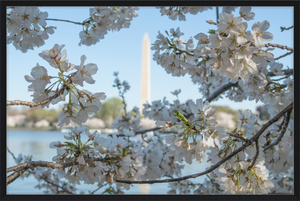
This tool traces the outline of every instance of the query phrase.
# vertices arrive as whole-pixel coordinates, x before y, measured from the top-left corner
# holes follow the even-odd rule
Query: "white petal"
[[[34,78],[28,75],[26,75],[24,76],[26,81],[29,82],[31,82],[35,80]]]
[[[264,32],[265,31],[270,27],[270,23],[266,20],[264,20],[261,25],[260,30],[260,31]]]
[[[248,14],[243,18],[248,21],[248,20],[252,20],[254,18],[255,14],[255,13],[252,12]]]
[[[85,68],[88,72],[88,74],[92,75],[96,74],[96,73],[98,69],[96,64],[87,64],[85,67]]]
[[[104,92],[99,92],[101,93],[96,93],[95,92],[94,97],[101,100],[105,100],[106,98],[106,96]]]
[[[95,79],[94,81],[92,77],[85,74],[83,74],[83,78],[86,82],[90,84],[94,84],[95,83]]]
[[[243,6],[242,8],[241,6],[239,13],[242,13],[244,15],[248,14],[251,10],[251,7],[249,6]]]
[[[247,39],[241,36],[240,35],[237,39],[238,46],[239,45],[241,45],[246,43],[247,41]]]
[[[262,36],[262,39],[265,41],[271,41],[273,39],[273,35],[269,32],[264,32]]]
[[[87,57],[84,55],[82,55],[80,59],[81,59],[81,62],[80,67],[83,67],[85,61]]]
[[[255,42],[255,46],[259,48],[266,46],[265,45],[261,37],[256,37]]]

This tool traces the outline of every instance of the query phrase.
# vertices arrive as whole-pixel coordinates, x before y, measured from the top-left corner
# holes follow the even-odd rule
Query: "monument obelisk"
[[[140,108],[140,112],[142,115],[143,106],[146,102],[147,100],[149,104],[150,102],[150,41],[147,33],[146,32],[143,38],[142,51],[142,60],[141,79],[141,91]]]

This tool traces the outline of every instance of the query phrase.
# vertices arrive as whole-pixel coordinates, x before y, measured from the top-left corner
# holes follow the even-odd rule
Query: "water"
[[[33,155],[32,161],[36,161],[40,160],[47,161],[52,161],[52,157],[56,155],[56,150],[48,148],[50,143],[56,141],[65,141],[63,132],[57,131],[36,131],[14,130],[7,130],[7,145],[11,152],[16,156],[17,158],[20,152],[24,155]],[[32,175],[27,178],[22,179],[20,178],[17,179],[12,183],[7,186],[7,194],[44,194],[42,189],[35,188],[33,187],[39,183],[37,181]],[[145,184],[146,192],[150,194],[166,194],[169,189],[168,187],[168,183],[160,183],[156,184]],[[184,176],[204,171],[209,164],[205,163],[201,164],[195,162],[191,165],[187,164],[185,168],[182,172],[182,176]],[[82,191],[86,193],[93,190],[98,187],[95,185],[91,185],[83,184],[81,185],[76,185],[77,190],[78,189],[77,193]],[[128,191],[124,190],[125,194],[142,194],[142,190],[141,185],[135,184]],[[16,165],[14,160],[10,153],[7,152],[7,167],[11,167]],[[196,183],[203,182],[206,176],[202,176],[197,178],[190,180]],[[101,189],[94,194],[101,193],[106,189],[103,186],[103,190]],[[84,143],[87,139],[87,136],[83,135],[82,140]],[[136,136],[134,140],[138,139]]]

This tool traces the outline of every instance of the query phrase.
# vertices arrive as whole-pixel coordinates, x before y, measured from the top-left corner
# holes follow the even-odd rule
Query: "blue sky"
[[[92,77],[97,81],[92,85],[84,83],[84,88],[94,93],[99,92],[105,92],[108,98],[118,96],[118,90],[112,87],[114,79],[113,72],[118,71],[120,79],[128,81],[131,87],[125,95],[129,110],[135,106],[139,107],[140,95],[142,44],[143,35],[147,32],[150,39],[150,43],[154,43],[159,30],[163,35],[168,29],[180,27],[181,32],[186,33],[182,37],[186,39],[201,32],[206,33],[210,29],[217,28],[213,25],[209,25],[204,21],[209,20],[216,21],[216,13],[215,9],[202,12],[196,15],[186,14],[186,21],[174,21],[165,16],[161,16],[159,10],[153,7],[142,7],[137,11],[139,16],[132,19],[129,29],[122,29],[117,32],[108,32],[102,40],[95,45],[89,46],[78,46],[79,40],[79,33],[82,29],[82,26],[64,22],[47,21],[47,26],[57,26],[54,34],[50,35],[44,46],[30,50],[26,53],[16,50],[12,44],[7,45],[7,100],[17,100],[32,101],[31,92],[26,91],[29,85],[24,78],[25,75],[30,75],[31,70],[38,63],[43,66],[48,70],[48,75],[57,76],[57,71],[38,55],[41,51],[51,49],[56,43],[60,45],[64,44],[67,51],[69,62],[79,66],[81,55],[85,55],[87,59],[85,63],[95,63],[98,67],[98,73]],[[174,77],[166,73],[164,69],[156,64],[152,59],[153,51],[151,51],[151,101],[163,99],[164,95],[171,102],[177,98],[169,92],[179,89],[182,89],[179,98],[181,102],[191,99],[195,100],[199,98],[203,98],[198,89],[198,85],[194,85],[191,81],[190,76],[180,77]],[[268,30],[275,36],[270,43],[285,45],[293,48],[293,30],[281,32],[280,26],[289,27],[293,24],[293,7],[252,7],[252,10],[255,14],[254,20],[248,21],[248,29],[251,28],[253,23],[268,20],[271,26]],[[89,17],[89,7],[41,7],[40,10],[47,11],[49,18],[64,19],[79,22],[81,22]],[[256,105],[262,105],[262,102],[248,101],[238,103],[225,99],[219,99],[221,100],[210,103],[216,105],[226,105],[234,109],[250,109],[255,112]],[[279,60],[285,67],[293,68],[293,54]],[[287,52],[275,49],[272,53],[277,57]],[[50,107],[51,108],[57,108],[61,103]],[[233,13],[237,17],[239,9]]]

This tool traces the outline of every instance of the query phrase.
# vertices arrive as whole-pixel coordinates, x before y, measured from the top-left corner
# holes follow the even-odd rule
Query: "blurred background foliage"
[[[98,113],[97,117],[104,121],[105,124],[107,125],[111,125],[114,119],[115,119],[123,115],[124,115],[124,111],[122,101],[121,99],[117,97],[113,97],[104,101],[102,104],[102,108],[101,109]]]
[[[11,116],[16,115],[22,114],[26,115],[25,121],[32,122],[36,122],[40,120],[45,119],[52,125],[58,121],[58,116],[61,112],[60,110],[50,109],[38,107],[34,108],[29,108],[24,106],[20,108],[22,109],[17,109],[13,107],[7,107],[7,115]],[[100,119],[104,122],[107,127],[111,127],[113,120],[124,115],[124,110],[123,106],[122,101],[119,97],[113,97],[106,100],[102,103],[102,107],[98,114],[92,116]],[[216,109],[216,114],[220,112],[228,113],[233,115],[233,120],[236,124],[238,115],[239,117],[239,112],[236,110],[234,110],[227,106],[220,106],[212,105],[210,106]],[[259,116],[261,120],[268,120],[270,116],[267,111],[267,107],[261,106],[257,108],[260,112]],[[290,117],[293,118],[293,112]],[[252,111],[252,113],[254,112],[256,111]]]

